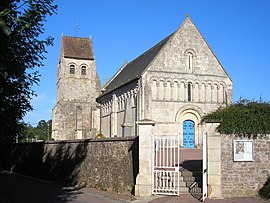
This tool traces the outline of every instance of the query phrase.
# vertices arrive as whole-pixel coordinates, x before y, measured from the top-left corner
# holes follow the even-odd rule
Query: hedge
[[[270,133],[270,105],[268,102],[260,101],[252,101],[245,99],[240,99],[239,101],[229,106],[220,108],[216,111],[209,114],[205,116],[202,120],[204,122],[218,121],[220,124],[217,129],[219,133],[230,134],[237,134],[241,136],[246,136],[251,137],[249,136],[265,135]]]

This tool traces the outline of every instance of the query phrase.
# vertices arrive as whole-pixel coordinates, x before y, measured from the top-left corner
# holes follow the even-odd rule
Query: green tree
[[[32,140],[36,139],[36,138],[38,134],[39,133],[37,128],[32,126],[33,125],[24,123],[24,125],[23,129],[20,134],[19,139],[20,142],[31,142]]]
[[[38,133],[37,135],[37,139],[46,140],[48,139],[48,129],[49,131],[48,127],[48,123],[44,120],[40,120],[36,128],[37,128]]]
[[[18,139],[19,142],[30,142],[33,140],[37,140],[35,139],[46,141],[51,140],[51,132],[52,120],[48,120],[47,122],[44,120],[40,120],[35,128],[31,124],[23,123],[23,130],[22,130]]]
[[[21,121],[25,114],[32,109],[30,102],[31,99],[35,94],[31,87],[39,82],[39,73],[34,68],[43,66],[42,60],[45,59],[46,47],[53,44],[53,38],[49,37],[43,39],[42,35],[44,32],[44,24],[46,21],[46,17],[55,14],[57,7],[53,4],[53,0],[3,0],[0,5],[0,121],[1,125],[0,132],[0,144],[13,142],[15,137],[22,131],[23,127]]]
[[[52,136],[51,138],[52,132],[52,119],[51,119],[47,121],[48,127],[49,132],[48,133],[48,137],[49,135],[48,140],[52,140]]]
[[[231,134],[237,134],[243,136],[249,136],[247,137],[253,136],[269,134],[270,132],[270,105],[268,102],[260,101],[252,101],[245,99],[240,99],[239,101],[225,108],[221,108],[216,111],[209,114],[204,117],[202,121],[216,121],[221,122],[217,129],[220,133]]]

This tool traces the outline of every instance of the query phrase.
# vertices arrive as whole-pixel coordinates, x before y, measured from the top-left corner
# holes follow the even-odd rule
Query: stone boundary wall
[[[136,177],[138,173],[138,137],[126,137],[122,138],[114,138],[96,139],[72,141],[66,141],[39,143],[21,143],[13,145],[9,158],[9,170],[31,176],[51,181],[68,186],[75,185],[84,185],[104,190],[123,192],[131,192],[134,188]]]
[[[241,138],[231,135],[221,135],[221,172],[222,176],[221,179],[222,197],[227,197],[254,196],[267,180],[267,176],[270,175],[270,137],[269,135],[263,138],[253,139],[254,147],[254,161],[242,162],[234,162],[233,157],[233,140],[237,139],[240,140],[250,140],[247,138]]]

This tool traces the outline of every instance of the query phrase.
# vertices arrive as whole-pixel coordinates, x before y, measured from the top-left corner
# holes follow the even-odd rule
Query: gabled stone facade
[[[94,137],[99,129],[99,111],[95,102],[100,90],[100,81],[96,71],[96,64],[92,48],[92,42],[90,38],[79,38],[64,36],[62,36],[60,58],[58,66],[57,85],[57,99],[56,104],[53,110],[52,125],[52,138],[57,140],[81,139]]]
[[[176,31],[143,54],[131,62],[120,69],[119,71],[108,84],[104,86],[103,92],[97,100],[101,106],[101,132],[107,136],[130,136],[137,135],[137,130],[136,121],[144,119],[149,119],[156,122],[156,133],[166,134],[170,133],[175,134],[180,134],[182,144],[189,148],[200,146],[202,143],[203,126],[200,124],[202,116],[232,102],[232,81],[211,49],[189,17],[187,17],[180,27]],[[190,124],[192,137],[184,138],[184,128],[188,128]],[[193,142],[191,146],[183,144],[186,142]]]

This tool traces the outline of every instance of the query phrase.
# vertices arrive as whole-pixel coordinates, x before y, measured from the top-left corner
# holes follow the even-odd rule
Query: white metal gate
[[[154,134],[152,141],[152,156],[153,154],[152,161],[152,194],[175,195],[179,195],[179,145],[180,147],[179,135],[175,134]]]

